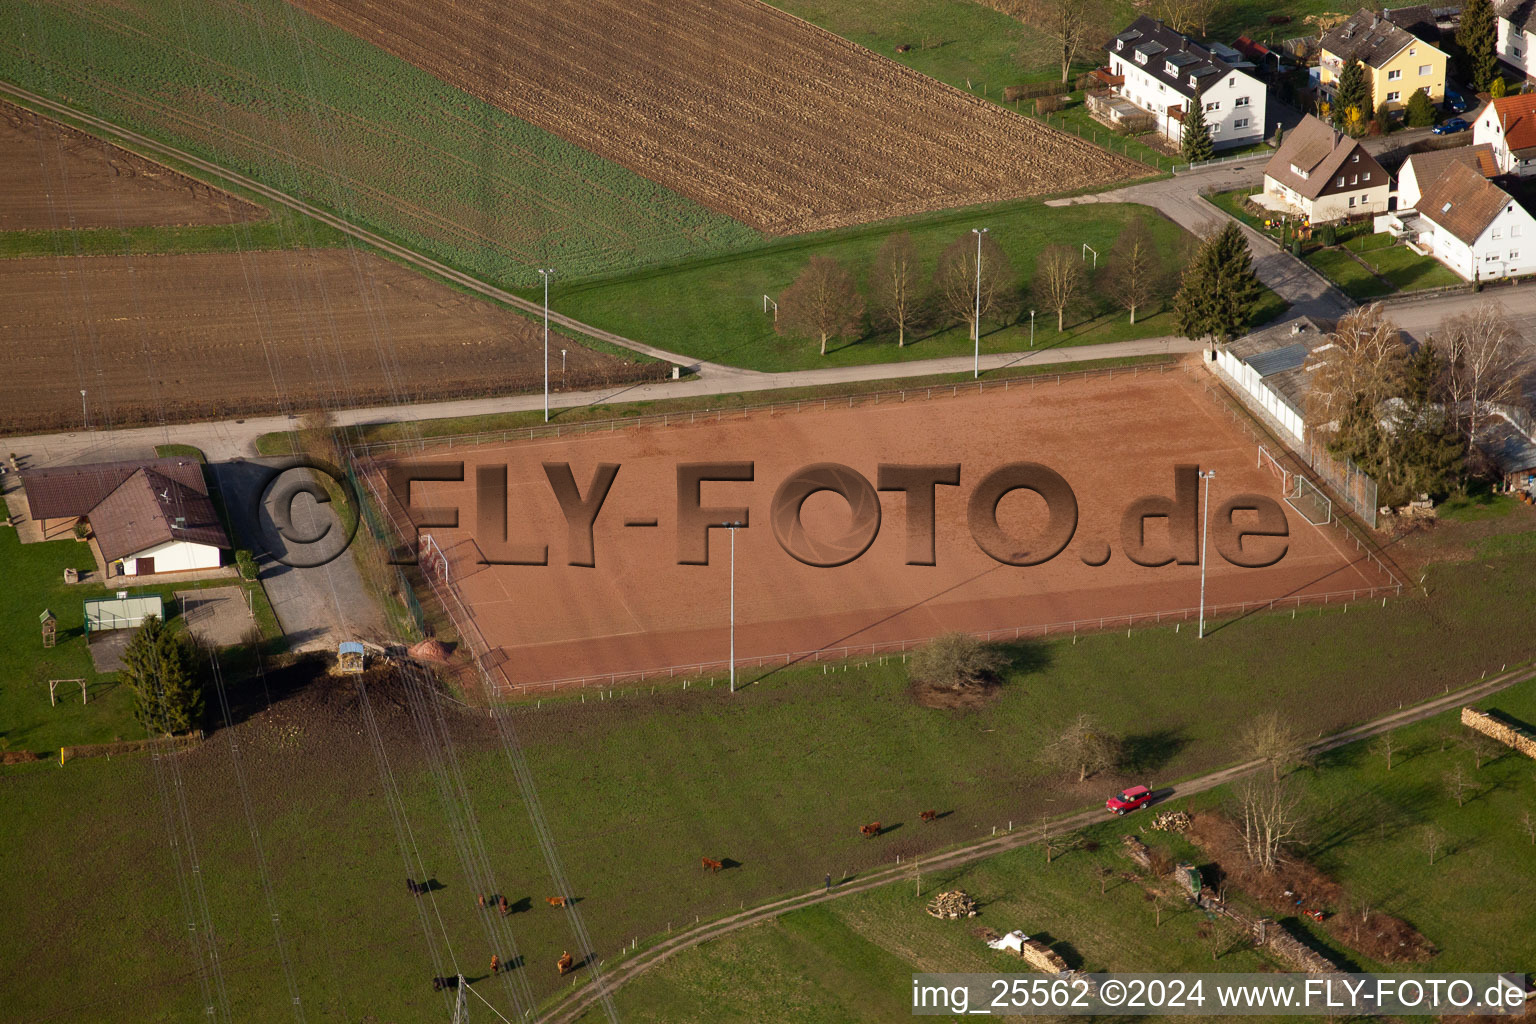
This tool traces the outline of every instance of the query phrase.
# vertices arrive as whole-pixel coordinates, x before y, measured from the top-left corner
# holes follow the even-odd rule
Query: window
[[[1309,177],[1309,172],[1292,163],[1290,167],[1291,172],[1303,180],[1307,180]]]
[[[1424,77],[1429,76],[1432,72],[1432,65],[1420,65],[1418,69],[1418,73],[1420,77]],[[1519,52],[1517,49],[1514,54],[1517,58],[1519,56]]]
[[[1495,227],[1492,231],[1491,235],[1492,239],[1497,240],[1502,239],[1502,229]]]
[[[1485,256],[1485,262],[1490,264],[1496,262],[1498,258],[1496,253],[1490,253]]]
[[[1510,237],[1513,238],[1520,237],[1521,233],[1521,226],[1518,224],[1512,224],[1510,230]]]
[[[1216,111],[1220,109],[1220,101],[1213,101],[1205,104],[1205,111]]]
[[[1351,195],[1348,200],[1348,206],[1351,208],[1355,207],[1356,203],[1356,197]]]
[[[1362,181],[1369,182],[1371,176],[1369,170],[1362,175]]]
[[[1409,52],[1410,56],[1416,55],[1416,47],[1410,47]]]
[[[1243,129],[1248,127],[1249,121],[1245,118],[1239,118],[1234,120],[1233,125],[1234,129]]]
[[[1145,65],[1147,60],[1146,54],[1138,51],[1135,56],[1137,63]]]
[[[1344,186],[1345,182],[1345,178],[1343,176],[1339,176],[1336,181],[1336,186],[1340,187]]]
[[[1513,57],[1518,60],[1522,58],[1522,51],[1517,47],[1511,49],[1511,52]]]
[[[1519,259],[1520,254],[1518,250],[1511,250],[1508,257],[1510,261],[1515,261]]]
[[[1395,91],[1391,91],[1386,94],[1386,102],[1396,102],[1400,100],[1400,92]]]
[[[1401,79],[1402,75],[1401,70],[1390,70],[1387,77],[1389,81],[1397,81]]]
[[[1245,96],[1237,98],[1234,102],[1234,107],[1239,107],[1248,106],[1250,102],[1250,98]]]
[[[1357,163],[1359,162],[1359,154],[1355,153],[1352,157],[1352,162]]]
[[[1211,125],[1209,130],[1212,136],[1218,135],[1222,127],[1219,125]]]
[[[1359,177],[1357,173],[1351,177],[1351,185],[1358,185],[1359,181]]]

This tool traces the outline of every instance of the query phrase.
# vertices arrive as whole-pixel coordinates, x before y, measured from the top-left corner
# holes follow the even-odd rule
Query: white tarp
[[[987,945],[994,949],[1012,952],[1016,954],[1021,953],[1024,943],[1029,940],[1029,936],[1019,930],[1015,930],[994,940],[989,941]]]

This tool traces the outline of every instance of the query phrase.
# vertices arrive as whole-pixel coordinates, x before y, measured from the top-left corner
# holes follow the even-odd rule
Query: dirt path
[[[608,995],[683,950],[799,909],[880,887],[905,878],[908,867],[890,866],[828,891],[817,890],[789,897],[679,933],[603,972],[601,985]],[[1520,667],[1433,700],[1406,708],[1314,742],[1306,748],[1309,755],[1316,755],[1475,702],[1518,683],[1536,679],[1536,668]],[[925,872],[960,866],[1038,841],[1038,828],[993,837],[960,849],[934,855],[920,862]],[[1170,787],[1160,801],[1204,792],[1259,770],[1264,764],[1256,760],[1227,767]],[[541,1024],[574,1024],[603,996],[596,985],[588,984],[575,990],[539,1018]],[[1103,821],[1105,811],[1095,806],[1054,822],[1050,829],[1053,836]]]

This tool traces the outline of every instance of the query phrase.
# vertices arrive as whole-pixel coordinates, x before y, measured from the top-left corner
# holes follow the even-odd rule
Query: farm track
[[[604,971],[601,993],[594,984],[585,985],[559,1001],[539,1018],[540,1024],[575,1024],[601,999],[685,949],[794,911],[880,887],[906,878],[906,867],[891,866],[840,886],[830,892],[816,891],[789,897],[680,932],[649,949]],[[1309,755],[1319,754],[1420,721],[1484,698],[1522,682],[1536,679],[1536,669],[1519,668],[1460,690],[1384,716],[1319,740],[1306,747]],[[1041,837],[1038,828],[993,837],[948,853],[940,853],[919,861],[925,872],[955,868],[1033,843]],[[1173,786],[1160,802],[1204,792],[1259,771],[1265,763],[1255,760],[1220,769]],[[1054,822],[1050,828],[1053,836],[1104,821],[1104,809],[1095,806]]]
[[[176,148],[1,81],[0,92],[75,120],[152,153],[167,157],[235,184],[322,222],[404,262],[487,297],[533,314],[542,315],[542,306],[471,276],[355,225],[344,219],[262,183]],[[552,325],[678,365],[703,368],[728,376],[756,376],[750,372],[707,364],[597,328],[551,310],[549,316]]]
[[[481,99],[736,219],[777,235],[819,230],[949,207],[1014,199],[1135,177],[1142,166],[933,80],[757,0],[654,0],[499,4],[489,0],[416,4],[401,0],[293,0],[297,5]]]

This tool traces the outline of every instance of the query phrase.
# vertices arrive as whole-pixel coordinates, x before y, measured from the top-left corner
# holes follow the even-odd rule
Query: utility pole
[[[549,418],[549,308],[548,293],[550,276],[554,273],[553,269],[538,269],[543,280],[544,296],[544,420],[547,424]]]
[[[1204,503],[1201,548],[1201,576],[1199,622],[1197,639],[1204,639],[1205,605],[1206,555],[1207,547],[1209,508],[1209,493],[1210,481],[1215,475],[1214,471],[1199,472],[1199,478],[1204,481]]]
[[[982,236],[988,232],[989,228],[971,229],[977,238],[977,262],[976,275],[975,318],[973,328],[975,351],[973,371],[973,377],[979,378],[979,323],[982,250]]]

